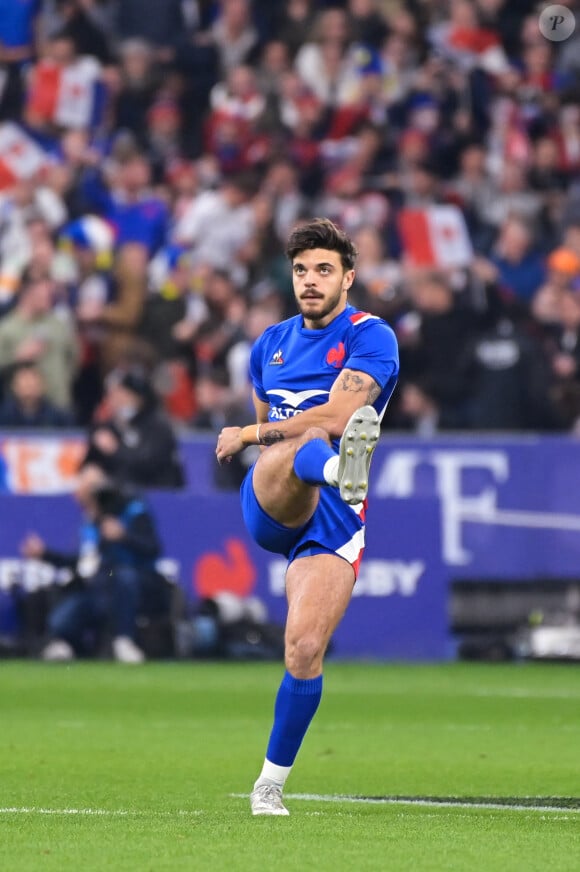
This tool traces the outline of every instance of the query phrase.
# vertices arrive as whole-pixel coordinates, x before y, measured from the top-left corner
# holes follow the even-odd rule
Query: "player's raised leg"
[[[297,450],[293,466],[294,473],[304,481],[321,485],[329,484],[339,487],[341,498],[350,505],[362,502],[367,497],[370,464],[380,433],[380,421],[374,406],[366,405],[354,411],[347,423],[340,441],[339,455],[335,454],[327,443],[322,445],[319,439],[313,439],[306,442]]]
[[[279,523],[294,529],[304,524],[312,517],[318,502],[318,484],[328,484],[323,475],[323,469],[326,462],[336,456],[326,432],[320,428],[309,428],[302,436],[280,442],[270,446],[258,459],[253,471],[252,482],[254,493],[261,507],[268,515]],[[297,467],[297,460],[306,445],[313,453],[314,476],[301,475]]]
[[[253,476],[253,486],[255,495],[263,509],[278,522],[290,527],[297,527],[307,522],[314,512],[318,499],[317,486],[333,485],[338,486],[343,500],[350,504],[358,504],[367,496],[370,464],[380,433],[380,422],[374,406],[366,405],[355,411],[346,425],[340,444],[339,455],[336,454],[325,431],[319,428],[310,428],[303,436],[274,445],[258,459]]]
[[[288,815],[282,800],[282,791],[305,735],[316,712],[322,695],[322,673],[323,659],[330,639],[343,615],[351,596],[355,577],[353,567],[340,557],[327,553],[296,559],[288,568],[286,579],[288,606],[285,642],[285,659],[286,671],[276,697],[273,725],[262,770],[251,795],[251,806],[253,815]]]

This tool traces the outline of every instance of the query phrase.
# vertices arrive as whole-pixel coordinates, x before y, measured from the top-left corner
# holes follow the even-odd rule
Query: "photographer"
[[[154,389],[147,375],[139,370],[114,371],[107,378],[105,404],[110,416],[95,425],[89,435],[88,449],[84,463],[97,465],[116,480],[137,488],[179,489],[185,485],[184,472],[179,456],[177,442],[170,422],[160,405]]]
[[[88,464],[80,472],[76,498],[83,511],[84,519],[80,529],[78,554],[68,555],[49,549],[41,538],[34,534],[29,535],[20,548],[24,557],[43,561],[60,568],[70,568],[73,577],[48,615],[49,640],[42,652],[42,659],[56,661],[70,660],[79,654],[94,654],[100,634],[109,630],[112,635],[112,652],[116,660],[126,663],[141,663],[145,655],[135,642],[137,614],[144,600],[157,594],[162,599],[162,582],[155,569],[155,562],[160,555],[161,549],[153,517],[141,499],[112,485],[100,468]]]

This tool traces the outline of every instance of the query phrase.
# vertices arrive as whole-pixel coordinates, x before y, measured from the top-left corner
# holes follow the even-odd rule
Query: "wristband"
[[[260,431],[261,423],[256,425],[247,425],[243,427],[240,434],[242,443],[246,446],[255,445],[255,444],[262,445],[263,443],[261,440]]]

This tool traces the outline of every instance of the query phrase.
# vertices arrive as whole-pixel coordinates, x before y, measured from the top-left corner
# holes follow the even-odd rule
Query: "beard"
[[[322,296],[314,298],[304,299],[296,298],[297,307],[301,315],[307,320],[316,324],[326,319],[333,311],[339,307],[343,299],[344,292],[341,287],[336,293],[326,299]]]

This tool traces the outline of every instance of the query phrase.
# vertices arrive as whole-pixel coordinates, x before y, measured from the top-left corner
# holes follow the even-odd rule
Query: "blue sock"
[[[311,679],[296,679],[286,670],[276,698],[274,721],[266,755],[267,760],[277,765],[288,767],[293,764],[303,739],[319,705],[322,693],[322,675]]]
[[[297,451],[294,458],[293,467],[295,473],[297,477],[308,484],[317,485],[323,485],[327,484],[323,474],[324,465],[331,458],[336,456],[336,451],[321,438],[315,438],[301,446]]]

